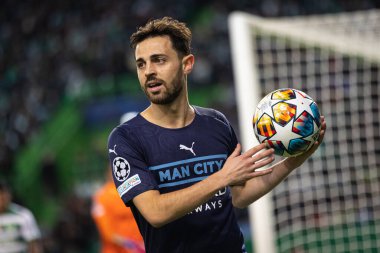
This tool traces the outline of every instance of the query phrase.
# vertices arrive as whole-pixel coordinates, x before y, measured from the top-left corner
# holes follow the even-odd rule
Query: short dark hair
[[[183,56],[187,55],[191,53],[191,44],[192,34],[190,30],[185,23],[181,22],[170,17],[164,17],[160,19],[151,20],[143,26],[139,27],[137,31],[131,35],[130,40],[130,46],[134,49],[136,49],[137,44],[143,41],[148,38],[159,36],[163,36],[167,35],[170,39],[174,48],[179,55]]]

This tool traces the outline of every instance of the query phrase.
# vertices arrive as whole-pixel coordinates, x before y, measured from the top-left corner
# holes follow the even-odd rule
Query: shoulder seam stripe
[[[220,158],[227,158],[227,155],[225,154],[219,154],[215,155],[205,156],[193,158],[179,161],[168,163],[155,166],[148,167],[149,170],[157,170],[173,166],[198,161],[203,161],[211,159]]]

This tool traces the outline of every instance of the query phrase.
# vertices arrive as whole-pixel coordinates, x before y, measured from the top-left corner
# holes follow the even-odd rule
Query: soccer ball
[[[311,97],[299,90],[288,88],[274,91],[265,96],[258,104],[253,118],[253,126],[255,135],[260,143],[266,143],[268,147],[275,149],[275,154],[286,157],[290,157],[300,155],[308,150],[318,138],[321,126],[320,113],[317,105]]]
[[[128,161],[125,159],[121,157],[116,157],[113,161],[113,170],[115,178],[119,181],[123,181],[127,179],[129,175],[130,171],[130,167]]]

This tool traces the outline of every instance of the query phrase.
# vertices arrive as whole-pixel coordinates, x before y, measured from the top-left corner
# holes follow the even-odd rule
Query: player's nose
[[[145,72],[145,76],[148,76],[146,77],[156,74],[156,70],[154,66],[154,64],[150,63],[146,63]]]

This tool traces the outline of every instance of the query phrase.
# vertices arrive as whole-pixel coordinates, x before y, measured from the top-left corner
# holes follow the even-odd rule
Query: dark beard
[[[172,103],[179,95],[182,92],[184,80],[182,80],[183,74],[182,69],[179,69],[175,78],[172,83],[175,84],[171,90],[167,90],[164,94],[160,94],[160,96],[150,95],[145,89],[144,91],[151,103],[159,105],[166,105]]]
[[[174,90],[171,91],[173,92],[166,93],[165,96],[157,97],[149,97],[150,101],[154,104],[162,105],[166,105],[171,103],[178,97],[182,90],[183,85],[177,85]]]

